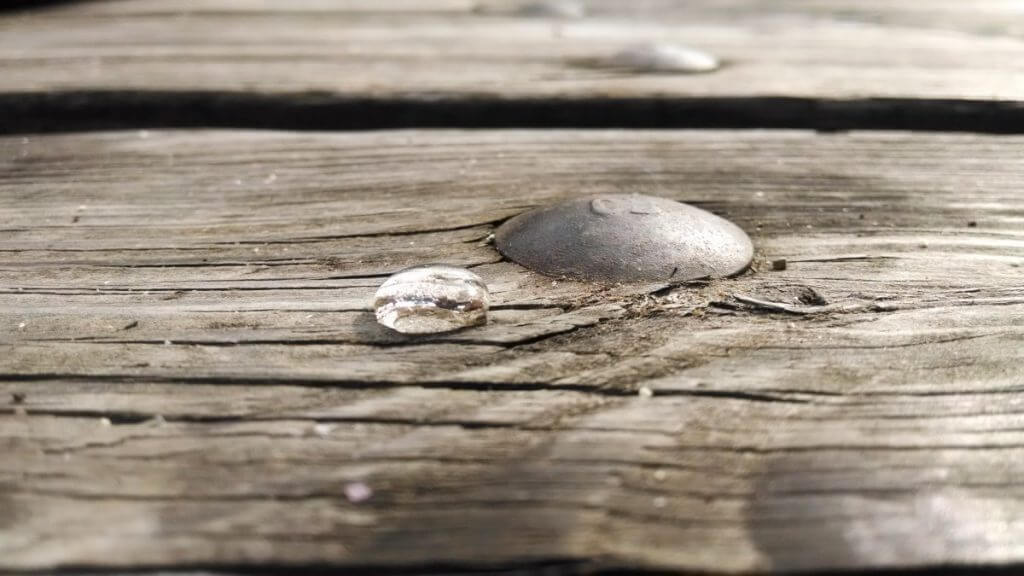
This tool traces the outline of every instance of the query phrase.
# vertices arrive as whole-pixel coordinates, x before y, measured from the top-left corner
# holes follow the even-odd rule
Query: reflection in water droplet
[[[444,332],[486,323],[489,304],[488,290],[480,277],[466,269],[447,265],[428,265],[410,268],[394,274],[381,285],[375,296],[375,309],[377,321],[383,325],[402,333],[420,334]]]

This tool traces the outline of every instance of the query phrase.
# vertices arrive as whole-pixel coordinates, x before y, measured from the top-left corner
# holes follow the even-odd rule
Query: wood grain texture
[[[1024,252],[1021,137],[888,133],[629,131],[296,133],[156,130],[0,139],[0,570],[40,570],[71,566],[96,570],[330,568],[487,570],[542,567],[565,573],[616,568],[734,572],[945,566],[1014,566],[1024,562],[1021,475],[1024,471]],[[500,221],[533,206],[583,194],[634,191],[692,202],[731,219],[749,232],[759,250],[755,269],[735,279],[675,286],[597,286],[538,276],[502,259],[485,240]],[[488,326],[424,339],[396,335],[375,323],[368,304],[382,278],[404,266],[437,260],[471,266],[492,288],[495,306]],[[372,487],[370,500],[350,503],[345,488],[356,481]],[[771,271],[767,259],[787,258],[786,271]],[[756,302],[782,304],[790,313],[763,309]]]
[[[714,98],[779,96],[838,99],[890,98],[1024,100],[1024,47],[1019,5],[1007,0],[976,2],[817,2],[703,1],[592,2],[586,18],[565,21],[523,16],[517,9],[527,2],[472,2],[465,0],[304,2],[274,3],[232,0],[173,1],[123,0],[69,4],[35,12],[19,12],[0,19],[0,93],[36,93],[78,91],[234,92],[352,97],[469,100],[484,99],[700,97]],[[646,74],[594,65],[625,47],[652,42],[676,42],[709,52],[727,63],[719,72],[700,75]]]

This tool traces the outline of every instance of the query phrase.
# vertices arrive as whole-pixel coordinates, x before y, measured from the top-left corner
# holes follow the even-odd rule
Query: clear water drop
[[[400,333],[421,334],[445,332],[486,323],[489,304],[489,295],[485,283],[475,274],[467,269],[446,265],[424,265],[403,270],[389,277],[376,292],[374,304],[377,322]]]

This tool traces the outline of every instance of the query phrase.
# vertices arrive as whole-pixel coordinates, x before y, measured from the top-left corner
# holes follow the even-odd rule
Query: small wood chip
[[[787,313],[798,315],[805,315],[814,312],[803,308],[789,305],[783,303],[767,301],[739,294],[734,294],[733,298],[738,301],[752,307],[770,311]]]

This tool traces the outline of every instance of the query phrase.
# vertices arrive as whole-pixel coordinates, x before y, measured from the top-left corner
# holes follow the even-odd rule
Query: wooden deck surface
[[[773,96],[845,98],[893,97],[1023,100],[1024,26],[1019,4],[1005,0],[976,2],[940,1],[934,10],[912,9],[921,2],[809,2],[722,1],[672,2],[665,0],[596,3],[593,16],[571,21],[518,15],[514,2],[482,2],[486,10],[473,10],[471,1],[427,0],[423,2],[309,1],[281,5],[253,0],[134,2],[125,0],[26,13],[0,22],[0,90],[8,93],[65,90],[233,91],[387,97],[424,95],[436,98],[600,98],[645,96],[704,97]],[[716,55],[725,65],[714,74],[641,74],[600,65],[602,61],[632,44],[675,41]]]
[[[755,114],[770,114],[778,95],[814,103],[893,98],[955,115],[959,106],[1000,103],[1011,133],[1024,91],[1024,14],[1014,2],[638,2],[593,1],[583,19],[554,21],[520,14],[514,4],[432,0],[269,3],[237,0],[119,1],[57,4],[0,15],[0,108],[12,113],[19,98],[46,97],[63,117],[81,120],[71,133],[18,131],[17,126],[46,126],[43,116],[0,119],[0,299],[0,573],[576,573],[1016,572],[1024,558],[1024,135],[895,131],[554,129],[337,131],[161,129],[130,113],[108,119],[115,129],[87,132],[89,106],[129,94],[148,96],[172,117],[183,103],[249,93],[295,101],[295,128],[318,99],[514,102],[548,97],[564,108],[605,100],[619,125],[634,112],[621,98],[768,99]],[[586,194],[640,192],[697,204],[747,230],[757,250],[753,268],[736,278],[675,285],[602,286],[540,276],[501,258],[487,238],[502,221],[533,207]],[[371,296],[387,274],[428,261],[469,266],[491,286],[493,306],[489,325],[443,335],[409,338],[375,323]],[[724,70],[700,76],[611,73],[573,63],[605,50],[650,38],[682,40],[727,59]]]

